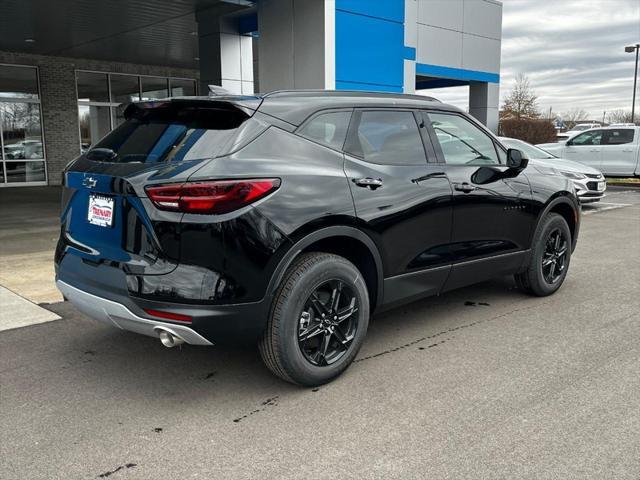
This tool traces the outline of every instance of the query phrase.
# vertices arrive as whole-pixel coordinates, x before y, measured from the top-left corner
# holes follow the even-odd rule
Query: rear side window
[[[366,161],[377,164],[396,165],[422,165],[426,163],[425,153],[417,123],[413,113],[408,111],[364,111],[358,114],[359,118],[355,127],[350,134],[345,150],[354,155],[362,158]]]
[[[132,105],[126,110],[127,120],[102,139],[87,154],[87,158],[91,160],[119,163],[150,163],[212,158],[226,153],[240,127],[249,116],[231,105],[219,106],[208,104],[191,105],[178,102],[157,102],[145,104]]]
[[[570,145],[574,145],[578,146],[585,145],[600,145],[603,135],[603,130],[593,130],[580,134],[575,137],[570,141]]]
[[[299,134],[304,137],[308,138],[319,143],[338,150],[342,150],[351,116],[351,111],[341,111],[339,112],[332,112],[320,114],[313,118],[300,129]]]
[[[616,145],[632,143],[634,138],[634,129],[615,129],[605,131],[604,141],[601,143],[604,145]]]

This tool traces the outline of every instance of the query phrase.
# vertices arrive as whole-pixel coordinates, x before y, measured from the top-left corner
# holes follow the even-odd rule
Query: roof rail
[[[354,96],[367,97],[376,96],[394,98],[406,98],[408,97],[417,100],[429,101],[441,103],[440,100],[433,97],[413,94],[407,94],[388,92],[354,90],[336,90],[310,89],[288,90],[284,89],[270,92],[260,95],[264,98],[289,95],[320,94],[331,96]]]

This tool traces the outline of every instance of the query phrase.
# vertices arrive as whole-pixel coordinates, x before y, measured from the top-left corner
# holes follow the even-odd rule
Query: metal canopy
[[[253,7],[255,2],[248,0],[11,0],[3,0],[0,4],[0,50],[50,55],[198,69],[198,44],[196,11],[207,10],[222,15]]]

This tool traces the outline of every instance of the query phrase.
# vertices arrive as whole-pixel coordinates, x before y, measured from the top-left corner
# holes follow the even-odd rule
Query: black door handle
[[[411,180],[412,183],[418,183],[425,180],[433,178],[443,178],[447,175],[443,172],[433,172],[435,173],[431,173],[412,179]]]
[[[454,183],[454,188],[456,191],[460,191],[465,193],[469,193],[477,189],[473,186],[466,182],[462,182],[464,183]]]
[[[370,188],[371,190],[375,190],[383,185],[382,179],[376,179],[367,177],[365,178],[353,179],[353,181],[356,185],[361,187]]]

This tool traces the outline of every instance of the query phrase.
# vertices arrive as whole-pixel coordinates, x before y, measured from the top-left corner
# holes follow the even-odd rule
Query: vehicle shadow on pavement
[[[55,322],[3,332],[0,343],[5,371],[35,362],[36,374],[47,378],[47,384],[54,389],[76,385],[77,396],[117,398],[118,402],[134,402],[165,407],[199,407],[213,401],[218,405],[229,402],[259,402],[254,413],[270,406],[280,396],[302,394],[308,390],[288,384],[273,376],[263,364],[255,347],[235,347],[221,346],[207,347],[185,346],[168,349],[155,339],[123,331],[86,319],[68,301],[45,306],[64,318]],[[365,344],[357,358],[356,363],[396,352],[410,346],[420,350],[435,346],[444,341],[442,334],[476,324],[477,311],[486,316],[494,300],[511,303],[523,298],[510,279],[500,279],[423,300],[385,312],[373,319]],[[338,381],[349,382],[349,374],[358,367],[353,366]],[[233,420],[238,422],[253,412],[249,410]]]

